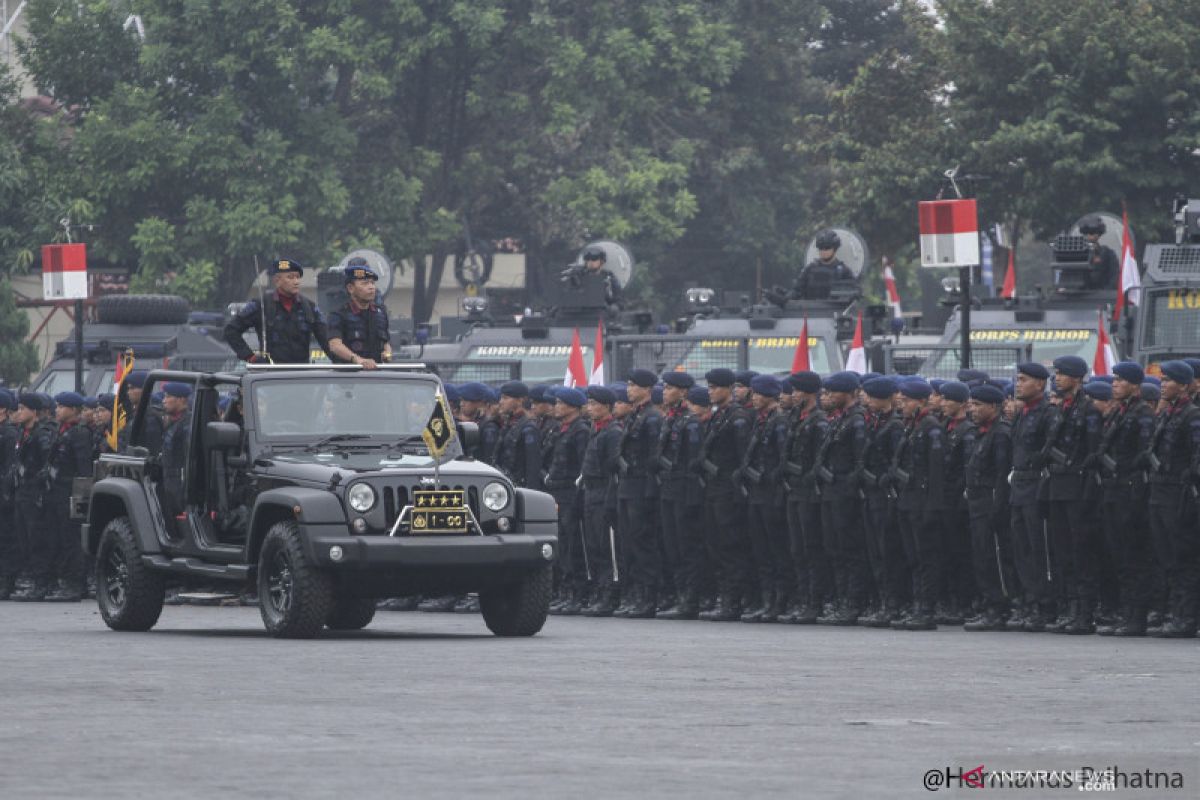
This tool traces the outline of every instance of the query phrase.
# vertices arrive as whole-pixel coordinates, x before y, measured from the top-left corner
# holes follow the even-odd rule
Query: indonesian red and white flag
[[[593,363],[592,370],[588,379],[588,385],[604,385],[603,352],[604,348],[603,337],[603,323],[599,322],[597,328],[593,356]]]
[[[898,318],[902,317],[901,301],[900,300],[890,259],[885,257],[883,261],[884,268],[883,273],[886,290],[889,304],[892,309],[892,314],[893,318]]]
[[[1139,269],[1133,250],[1133,246],[1128,223],[1127,212],[1123,211],[1123,225],[1121,263],[1118,277],[1117,294],[1113,316],[1114,320],[1119,320],[1125,304],[1127,293],[1129,303],[1136,306],[1139,302],[1141,285]]]
[[[862,311],[860,310],[858,316],[857,323],[850,351],[848,355],[846,367],[847,371],[855,372],[862,374],[868,371],[866,361],[865,350],[863,342],[862,321]]]
[[[570,387],[581,387],[587,385],[588,376],[585,368],[578,327],[574,331],[568,365],[564,378],[563,385]]]
[[[1098,316],[1098,340],[1092,368],[1093,376],[1103,376],[1112,375],[1111,369],[1117,362],[1116,356],[1104,325],[1103,315],[1101,312]]]
[[[1008,249],[1008,264],[1001,295],[1002,298],[1015,298],[1015,244],[1011,244]]]
[[[808,347],[808,324],[807,317],[805,317],[794,355],[791,369],[792,373],[811,370]]]
[[[977,205],[975,199],[956,199],[950,200],[922,201],[918,203],[921,263],[923,267],[941,267],[974,266],[981,263]]]

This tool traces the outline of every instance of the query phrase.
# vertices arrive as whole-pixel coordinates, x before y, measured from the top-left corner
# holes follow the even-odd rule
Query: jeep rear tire
[[[146,325],[150,324],[171,325],[181,325],[187,322],[191,306],[185,298],[173,295],[147,294],[136,295],[112,295],[99,298],[96,303],[96,316],[99,323],[113,325]]]
[[[98,605],[103,619],[111,629],[122,631],[148,631],[155,625],[162,611],[165,593],[165,580],[162,575],[151,570],[142,562],[139,548],[128,517],[113,518],[102,531],[95,567]]]
[[[507,637],[531,636],[539,632],[547,619],[552,587],[552,566],[548,563],[535,568],[517,583],[480,593],[479,598],[482,615],[487,626],[495,635]]]
[[[376,608],[376,601],[372,598],[360,598],[343,591],[336,592],[334,603],[325,624],[331,630],[359,630],[368,626],[375,616]]]
[[[321,631],[333,607],[333,585],[329,575],[309,561],[304,553],[297,524],[290,520],[276,523],[267,532],[260,551],[257,573],[257,583],[261,614],[267,631],[278,638],[311,638]]]

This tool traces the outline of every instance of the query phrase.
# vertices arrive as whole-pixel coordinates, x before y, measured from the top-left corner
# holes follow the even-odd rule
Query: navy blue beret
[[[1200,358],[1184,357],[1182,360],[1192,368],[1194,375],[1200,376]]]
[[[41,411],[45,406],[42,398],[40,394],[32,392],[22,392],[18,397],[18,403],[33,411]]]
[[[1092,381],[1084,385],[1083,389],[1086,395],[1094,399],[1101,400],[1111,400],[1113,396],[1113,391],[1111,385],[1101,382]]]
[[[940,388],[940,393],[944,398],[953,402],[963,403],[969,399],[970,395],[969,387],[964,383],[956,381],[945,381]]]
[[[489,388],[484,384],[477,382],[469,382],[459,385],[459,394],[460,400],[472,402],[489,402],[491,395]]]
[[[1116,363],[1112,368],[1113,375],[1131,383],[1140,385],[1143,381],[1145,376],[1144,371],[1140,364],[1130,361],[1124,361]]]
[[[592,385],[587,388],[586,394],[588,399],[598,402],[605,405],[612,406],[616,401],[616,395],[612,390],[605,386],[599,385]]]
[[[148,378],[149,372],[145,370],[132,370],[122,378],[122,383],[126,384],[129,388],[142,388]]]
[[[1168,379],[1181,384],[1189,384],[1194,380],[1195,374],[1190,365],[1181,360],[1170,360],[1160,364],[1161,373],[1163,378]]]
[[[529,396],[530,392],[529,388],[525,383],[518,381],[513,381],[503,384],[500,390],[501,395],[514,398],[524,398]]]
[[[555,393],[555,397],[556,401],[578,408],[583,407],[586,403],[587,399],[583,391],[572,387],[564,387]]]
[[[230,395],[221,395],[218,400],[217,405],[219,411],[223,412],[227,410],[233,401],[233,397]]]
[[[690,388],[687,395],[687,401],[695,405],[706,406],[711,405],[711,400],[707,387],[697,385]]]
[[[609,388],[613,391],[616,401],[616,402],[629,403],[627,391],[627,385],[623,383],[616,383],[609,386]]]
[[[663,388],[661,384],[655,384],[651,389],[651,403],[655,405],[663,404]]]
[[[1088,366],[1086,361],[1079,356],[1071,355],[1065,355],[1059,357],[1054,360],[1053,365],[1056,371],[1061,374],[1074,378],[1082,378],[1086,376],[1088,372]]]
[[[1140,388],[1140,392],[1142,399],[1151,402],[1158,402],[1161,398],[1161,390],[1159,386],[1148,382],[1142,384]]]
[[[745,386],[750,386],[751,382],[758,374],[756,371],[750,370],[743,370],[735,373],[735,383]]]
[[[788,378],[788,382],[792,384],[793,388],[798,391],[813,394],[819,393],[821,386],[821,378],[817,373],[810,371],[802,371],[791,374]]]
[[[933,391],[940,394],[941,386],[947,382],[945,379],[937,378],[932,378],[927,381]]]
[[[897,389],[896,381],[889,377],[881,376],[869,379],[863,382],[861,387],[866,394],[870,397],[878,399],[887,399],[892,397],[895,393]]]
[[[749,386],[754,393],[768,397],[778,397],[781,392],[780,382],[772,375],[755,375],[750,381]]]
[[[731,369],[725,368],[714,368],[705,373],[705,379],[706,383],[711,386],[722,387],[731,387],[736,381],[736,375]]]
[[[851,393],[856,392],[860,385],[860,378],[857,373],[848,371],[841,371],[832,374],[823,380],[823,387],[826,391]]]
[[[366,279],[378,280],[378,274],[366,264],[364,259],[364,263],[349,265],[344,269],[344,283],[348,284],[355,280]]]
[[[863,373],[860,377],[860,384],[864,383],[869,380],[880,377],[883,377],[881,373],[870,371]]]
[[[695,385],[695,380],[691,375],[685,372],[677,371],[672,371],[664,374],[662,379],[664,384],[679,388],[688,389]]]
[[[193,391],[193,387],[189,384],[180,382],[168,382],[162,385],[162,390],[164,395],[178,398],[186,398],[190,397]]]
[[[1017,365],[1017,372],[1039,380],[1047,380],[1049,377],[1049,372],[1044,365],[1037,362],[1024,362]]]
[[[501,393],[500,389],[493,387],[488,387],[489,397],[489,402],[494,403],[498,403],[501,397]]]
[[[780,387],[781,394],[791,395],[794,391],[794,387],[788,378],[788,376],[776,376],[776,380]]]
[[[530,397],[533,403],[553,403],[553,398],[548,396],[549,385],[544,384],[537,384],[530,388]]]
[[[93,409],[97,408],[99,404],[99,399],[95,396],[84,396],[84,405],[86,408]]]
[[[928,399],[934,391],[930,383],[923,380],[910,380],[902,384],[899,390],[905,397],[913,399]]]
[[[1005,382],[1005,385],[1001,388],[1007,398],[1015,398],[1015,382]]]
[[[1113,382],[1113,376],[1109,375],[1103,375],[1101,376],[1093,376],[1089,382],[1098,382],[1105,383],[1111,386]]]
[[[999,388],[989,383],[984,383],[971,388],[970,393],[971,399],[981,402],[997,405],[1002,404],[1005,398],[1004,392]]]
[[[82,408],[84,404],[84,397],[79,393],[72,391],[63,391],[54,396],[55,404],[73,408]]]
[[[1143,378],[1142,384],[1151,384],[1157,387],[1161,388],[1161,379],[1156,376],[1148,375]]]
[[[11,411],[16,410],[17,404],[16,398],[11,391],[0,387],[0,408],[6,409]]]
[[[629,378],[629,382],[643,388],[652,388],[657,382],[657,377],[654,372],[641,368],[635,368],[630,373]]]
[[[957,371],[956,377],[958,381],[969,385],[975,382],[984,382],[989,380],[989,376],[985,371],[972,368],[964,368]]]
[[[445,394],[448,403],[456,403],[460,401],[461,397],[458,386],[454,384],[444,384]]]
[[[272,263],[268,270],[269,275],[294,272],[301,276],[303,275],[303,269],[301,263],[288,259],[281,259]]]
[[[97,397],[99,407],[111,408],[115,402],[115,396],[111,393],[102,393]]]

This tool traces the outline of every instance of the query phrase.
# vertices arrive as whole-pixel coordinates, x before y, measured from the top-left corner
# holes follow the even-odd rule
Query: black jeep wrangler
[[[462,455],[461,440],[479,436],[473,425],[463,425],[437,460],[422,438],[442,388],[437,377],[412,364],[367,371],[349,366],[253,367],[241,374],[154,371],[149,376],[120,453],[103,455],[97,464],[82,531],[83,548],[95,557],[99,605],[104,621],[115,630],[148,631],[159,619],[168,585],[203,586],[226,581],[235,591],[256,589],[266,630],[279,637],[312,637],[323,629],[361,629],[372,621],[377,597],[477,592],[484,622],[498,636],[530,636],[542,629],[549,607],[552,564],[558,549],[556,504],[548,494],[515,488],[498,470]],[[151,405],[152,394],[170,382],[188,384],[191,398],[169,397],[161,411]]]

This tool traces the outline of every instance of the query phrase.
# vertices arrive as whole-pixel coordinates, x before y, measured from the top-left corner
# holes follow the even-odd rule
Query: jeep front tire
[[[268,530],[260,550],[257,573],[257,582],[261,613],[267,631],[278,638],[311,638],[322,630],[333,606],[333,586],[330,576],[309,561],[304,554],[297,524],[290,520],[276,523]]]
[[[103,619],[111,629],[122,631],[148,631],[155,625],[162,611],[165,593],[165,581],[163,576],[147,568],[141,559],[141,554],[128,517],[113,518],[103,529],[96,559],[96,579],[98,604]]]
[[[326,622],[327,627],[331,630],[359,630],[366,627],[373,620],[376,610],[376,601],[372,598],[363,598],[355,596],[343,590],[336,592],[334,602]]]
[[[480,592],[479,597],[481,611],[486,625],[496,635],[506,637],[531,636],[539,632],[547,619],[552,587],[552,565],[548,563],[537,567],[518,582],[496,589]]]

